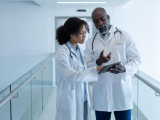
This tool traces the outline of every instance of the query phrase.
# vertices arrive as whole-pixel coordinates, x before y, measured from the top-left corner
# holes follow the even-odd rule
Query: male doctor
[[[105,73],[99,74],[98,78],[99,80],[93,83],[93,109],[95,110],[96,120],[110,120],[111,118],[111,112],[115,112],[114,113],[116,120],[131,120],[131,109],[133,108],[132,87],[132,83],[131,79],[132,75],[136,72],[138,68],[141,63],[140,56],[135,43],[131,37],[131,35],[124,31],[117,28],[112,25],[110,25],[110,21],[104,8],[97,8],[93,10],[92,14],[92,18],[95,26],[98,30],[97,34],[88,40],[86,44],[85,56],[87,64],[88,67],[97,66],[103,66],[114,63],[119,62],[121,62],[121,65],[119,65],[113,68],[111,68],[109,72]],[[111,54],[111,59],[108,61],[106,57],[104,57],[108,54]]]

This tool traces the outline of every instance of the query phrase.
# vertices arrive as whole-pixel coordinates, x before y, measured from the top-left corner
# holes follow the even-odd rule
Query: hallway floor
[[[39,120],[55,120],[56,108],[56,99],[57,87],[54,87],[51,93],[50,98],[49,98],[45,108]],[[92,116],[93,120],[95,120],[95,117],[94,110],[92,110]],[[112,120],[115,120],[113,114],[112,115]],[[92,85],[90,85],[90,89],[92,89]]]

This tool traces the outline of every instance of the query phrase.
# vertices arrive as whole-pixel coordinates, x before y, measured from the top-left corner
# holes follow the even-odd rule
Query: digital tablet
[[[122,62],[119,62],[115,63],[105,66],[104,67],[98,74],[99,74],[103,73],[108,72],[109,69],[115,67],[116,65],[120,65],[121,63]]]

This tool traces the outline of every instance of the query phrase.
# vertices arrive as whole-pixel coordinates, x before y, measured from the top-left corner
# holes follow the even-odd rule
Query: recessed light
[[[105,4],[107,2],[56,2],[59,4],[103,4],[101,3]]]

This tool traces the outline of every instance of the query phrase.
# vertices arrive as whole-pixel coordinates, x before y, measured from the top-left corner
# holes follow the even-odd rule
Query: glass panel
[[[42,71],[40,71],[37,76],[33,79],[32,79],[31,83],[32,81],[32,119],[37,120],[39,119],[40,115],[42,112],[42,81],[43,77],[42,79],[43,75],[42,77]]]
[[[7,103],[3,105],[0,109],[0,120],[10,120],[10,101],[7,102]]]
[[[0,92],[0,101],[6,97],[10,92],[10,87],[7,87],[7,88]]]
[[[139,102],[137,102],[138,92],[138,80],[134,75],[132,78],[132,84],[133,98],[133,103],[132,116],[132,120],[136,120],[138,117],[138,110],[136,109],[138,109],[137,105],[138,107],[137,103]]]
[[[31,75],[35,73],[42,65],[41,63],[39,64],[32,69],[31,71]]]
[[[3,120],[10,120],[10,101],[7,102],[7,103],[3,105],[0,109],[0,119]],[[0,101],[6,97],[10,92],[10,88],[9,87],[7,88],[1,92],[0,93]]]
[[[49,97],[52,87],[52,62],[49,62],[45,67],[43,70],[43,108],[45,106]]]
[[[160,120],[160,114],[159,116],[160,111],[159,113],[160,109],[160,95],[159,97],[155,95],[155,91],[153,90],[141,81],[139,79],[139,90],[138,105],[139,110],[138,111],[138,120]],[[145,77],[145,76],[142,77],[147,78],[148,81],[152,83],[156,81],[149,79],[148,80],[148,76]],[[159,85],[158,83],[157,85]]]
[[[30,72],[27,72],[26,74],[21,77],[12,84],[11,90],[13,91],[15,89],[26,80],[30,77]]]
[[[28,84],[21,89],[18,93],[18,94],[15,95],[13,99],[12,97],[12,120],[31,120],[31,82],[28,83]]]
[[[160,88],[160,82],[159,82],[146,74],[141,71],[139,71],[138,74],[142,77],[144,78],[152,84],[157,87]]]

